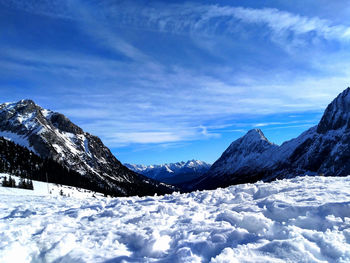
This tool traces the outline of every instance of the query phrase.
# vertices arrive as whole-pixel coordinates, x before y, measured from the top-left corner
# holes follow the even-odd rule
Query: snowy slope
[[[180,184],[197,179],[198,178],[208,171],[211,165],[205,162],[197,160],[190,160],[186,162],[183,161],[175,163],[171,163],[158,165],[150,165],[148,166],[144,165],[128,164],[123,164],[128,168],[149,178],[154,179],[158,181],[170,184]]]
[[[5,103],[0,105],[0,135],[14,142],[31,150],[42,158],[46,158],[54,160],[60,163],[69,169],[76,171],[90,180],[92,184],[98,185],[107,192],[113,191],[115,195],[121,196],[136,195],[147,195],[157,193],[170,193],[172,190],[135,173],[131,171],[121,164],[106,146],[102,142],[99,138],[84,131],[62,114],[45,109],[37,105],[31,100],[22,100],[14,103]]]
[[[0,194],[0,262],[124,262],[182,262],[346,262],[350,262],[350,177],[298,177],[267,183],[244,184],[217,190],[141,198],[136,197],[107,199],[88,198],[83,200],[74,198],[45,196],[17,196]]]
[[[207,174],[198,182],[193,185],[193,189],[211,189],[235,184],[253,182],[260,180],[269,181],[278,178],[290,178],[302,174],[322,174],[332,176],[345,176],[350,174],[350,88],[347,88],[332,101],[327,107],[319,124],[309,129],[296,138],[286,142],[279,146],[270,143],[259,129],[251,130],[244,136],[233,142],[216,162],[212,166]]]
[[[68,186],[42,182],[33,180],[33,185],[34,189],[32,190],[22,189],[18,188],[2,187],[1,184],[5,176],[9,179],[9,174],[0,173],[0,195],[13,195],[36,196],[60,196],[60,195],[72,197],[77,198],[99,197],[103,197],[104,195],[100,193],[80,188]],[[20,178],[12,175],[10,176],[15,180],[17,185],[18,185]]]
[[[214,163],[210,170],[211,173],[217,176],[236,172],[243,168],[253,170],[262,165],[261,156],[268,151],[275,150],[278,146],[268,141],[260,129],[254,129],[249,131],[246,135],[233,142],[225,151],[219,159],[219,160]],[[268,161],[267,158],[262,161],[265,163]]]

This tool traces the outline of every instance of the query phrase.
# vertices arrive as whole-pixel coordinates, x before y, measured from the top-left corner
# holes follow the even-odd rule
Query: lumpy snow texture
[[[293,179],[264,183],[247,184],[221,189],[183,194],[176,193],[160,197],[100,198],[79,199],[66,197],[1,195],[0,210],[0,262],[174,262],[350,262],[350,177],[337,178],[313,177],[299,177]]]

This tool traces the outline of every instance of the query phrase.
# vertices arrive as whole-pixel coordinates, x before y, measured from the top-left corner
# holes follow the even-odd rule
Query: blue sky
[[[195,159],[214,162],[231,142],[253,128],[260,128],[271,141],[279,144],[298,135],[318,122],[324,109],[336,95],[349,85],[350,65],[350,1],[248,1],[102,1],[30,0],[22,1],[0,0],[0,77],[1,97],[3,102],[30,98],[43,107],[61,112],[87,131],[102,138],[103,141],[122,162],[150,164]]]

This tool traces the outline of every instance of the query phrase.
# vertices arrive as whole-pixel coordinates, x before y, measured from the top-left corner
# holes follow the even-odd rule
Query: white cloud
[[[155,143],[174,142],[184,140],[184,139],[181,135],[172,133],[173,132],[131,132],[129,133],[115,133],[110,135],[112,136],[107,139],[108,142],[115,142],[123,144],[124,142],[125,144],[132,143],[143,143],[141,144],[148,143]]]
[[[108,1],[99,3],[98,8],[90,6],[86,1],[68,1],[62,0],[38,1],[30,0],[14,1],[0,0],[1,4],[15,8],[22,9],[32,13],[65,19],[80,20],[88,24],[93,27],[93,31],[106,40],[108,44],[122,50],[127,54],[139,56],[138,51],[132,46],[115,36],[112,39],[109,31],[102,26],[98,26],[99,23],[114,21],[115,25],[133,28],[140,28],[167,32],[182,33],[188,32],[195,33],[214,34],[220,32],[230,33],[235,32],[235,26],[240,23],[259,24],[265,24],[277,35],[283,34],[287,31],[293,32],[297,35],[306,34],[312,32],[318,36],[327,39],[350,40],[350,27],[342,25],[334,25],[331,21],[317,17],[309,17],[273,8],[262,8],[258,9],[225,5],[209,5],[193,3],[171,4],[163,4],[160,2],[153,2],[146,6],[135,2],[131,3],[123,2],[114,2]],[[97,25],[99,30],[94,30]]]
[[[286,31],[291,31],[298,35],[314,32],[319,36],[328,39],[349,39],[347,35],[349,28],[342,25],[331,25],[331,22],[317,17],[310,17],[302,16],[288,12],[282,11],[277,9],[267,8],[260,9],[244,8],[239,7],[237,8],[229,8],[229,13],[233,16],[241,20],[246,23],[264,23],[277,34],[282,34]]]
[[[278,125],[283,126],[281,125],[288,127],[299,127],[300,124],[301,125],[310,125],[315,123],[315,120],[298,120],[300,121],[296,121],[280,122],[266,122],[258,123],[251,125],[254,127],[259,127],[274,126]],[[293,126],[297,124],[298,126]],[[292,124],[294,125],[291,125]]]
[[[133,143],[165,143],[203,139],[216,136],[227,127],[224,121],[233,116],[270,114],[288,112],[300,112],[314,110],[321,110],[340,92],[347,86],[350,74],[331,78],[327,77],[311,77],[270,85],[252,80],[249,86],[236,86],[219,79],[188,70],[181,69],[171,72],[160,72],[157,76],[146,68],[136,68],[129,74],[123,70],[124,77],[133,81],[135,72],[140,73],[148,82],[121,89],[126,83],[109,87],[101,87],[67,88],[61,90],[64,99],[56,109],[64,113],[69,117],[79,121],[80,125],[86,130],[101,137],[110,146],[118,146]],[[49,63],[58,63],[76,69],[80,67],[84,78],[86,73],[93,72],[97,66],[102,79],[107,78],[113,82],[118,83],[119,74],[112,76],[119,64],[97,57],[82,57],[78,54],[51,53],[46,50],[45,55],[33,51],[28,54],[13,51],[14,56],[18,59],[23,55],[27,62],[34,61]],[[203,125],[217,121],[221,125],[213,126]],[[6,53],[10,56],[12,51],[8,49]],[[60,91],[54,87],[50,87],[51,90]],[[32,74],[32,70],[28,69],[28,74]]]
[[[334,25],[329,21],[315,17],[307,17],[271,8],[257,9],[227,6],[188,4],[150,4],[150,8],[132,8],[122,5],[105,6],[102,2],[99,10],[93,10],[82,1],[74,2],[44,1],[48,4],[38,4],[34,1],[4,1],[18,8],[23,8],[30,12],[66,19],[73,19],[86,34],[99,45],[126,56],[132,61],[123,62],[96,55],[71,53],[54,50],[19,50],[14,47],[1,49],[1,69],[16,72],[23,77],[33,78],[40,75],[40,82],[48,73],[58,76],[61,87],[65,85],[68,78],[73,78],[74,84],[67,82],[67,87],[59,89],[64,100],[57,108],[71,118],[78,119],[86,130],[101,137],[111,146],[135,143],[170,143],[200,139],[216,136],[225,128],[225,120],[233,116],[244,115],[254,115],[321,110],[341,91],[349,85],[350,69],[348,62],[341,60],[332,61],[328,53],[321,58],[310,58],[312,67],[337,74],[317,76],[310,74],[300,77],[277,72],[269,72],[269,69],[262,69],[260,76],[253,71],[247,70],[246,74],[234,74],[226,69],[234,65],[235,61],[231,64],[216,68],[207,65],[206,72],[181,66],[167,67],[152,57],[134,46],[118,35],[117,27],[134,27],[142,29],[183,34],[230,35],[249,29],[244,26],[263,25],[273,39],[285,44],[285,37],[291,31],[295,40],[312,32],[314,37],[332,40],[348,41],[350,37],[350,29],[343,25]],[[218,119],[222,119],[220,128],[206,125]],[[219,52],[214,39],[215,55]],[[269,124],[260,122],[257,127],[262,127]],[[232,131],[242,132],[243,128]],[[87,78],[94,81],[84,82]],[[81,83],[76,88],[74,83]]]
[[[201,34],[215,35],[224,33],[229,34],[237,33],[237,31],[248,30],[239,24],[260,24],[265,25],[271,30],[274,37],[280,37],[285,36],[289,32],[294,33],[294,38],[311,33],[316,37],[327,39],[346,40],[350,40],[350,28],[343,25],[333,25],[331,21],[317,17],[308,17],[273,8],[265,8],[257,9],[231,6],[211,5],[207,5],[191,3],[183,4],[171,4],[163,5],[155,3],[149,8],[142,8],[141,10],[132,8],[126,8],[122,5],[115,4],[109,11],[114,15],[116,23],[152,30],[158,30],[163,32]],[[119,20],[118,17],[125,17],[128,19]],[[290,41],[290,34],[287,39]]]

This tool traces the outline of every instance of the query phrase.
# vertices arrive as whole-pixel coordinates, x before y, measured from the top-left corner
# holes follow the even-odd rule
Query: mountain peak
[[[233,153],[237,153],[235,152],[250,154],[248,153],[255,152],[259,153],[263,152],[271,146],[275,145],[269,141],[268,140],[260,129],[251,129],[242,137],[238,139],[231,143],[231,144],[226,150],[223,154],[224,155],[230,155]]]
[[[22,100],[15,102],[10,102],[4,103],[0,105],[0,111],[3,112],[11,114],[18,114],[22,115],[23,114],[27,114],[35,112],[36,114],[39,110],[43,109],[37,105],[33,100],[27,99],[22,99]]]
[[[34,101],[30,99],[23,99],[19,101],[15,104],[33,105],[36,105]]]
[[[171,191],[167,186],[163,186],[142,176],[138,175],[124,167],[98,137],[92,135],[84,131],[62,114],[45,109],[35,104],[32,100],[27,99],[12,103],[5,103],[0,105],[0,135],[14,142],[31,150],[44,159],[51,159],[58,162],[66,168],[77,172],[91,184],[95,184],[104,189],[118,195],[132,195],[136,194],[140,195],[167,192]]]
[[[33,100],[29,99],[24,99],[20,100],[16,102],[8,103],[4,103],[4,105],[11,107],[19,108],[22,107],[33,106],[37,106],[37,105]]]
[[[350,87],[348,87],[333,100],[327,107],[317,128],[317,133],[325,133],[330,130],[337,130],[343,128],[350,129],[350,121],[349,123],[350,115]]]
[[[258,165],[256,161],[259,156],[269,150],[277,147],[276,145],[268,141],[260,129],[252,129],[247,132],[244,136],[234,141],[224,152],[221,156],[212,166],[209,173],[217,175],[228,173],[232,173],[241,169],[254,169]]]
[[[248,137],[252,139],[259,140],[269,141],[267,139],[261,130],[257,128],[253,129],[252,129],[248,131],[244,137]]]
[[[267,144],[273,145],[273,143],[268,140],[260,129],[256,128],[248,131],[244,136],[237,140],[241,142],[239,143],[250,144],[258,144],[262,143],[264,144],[269,143]]]

